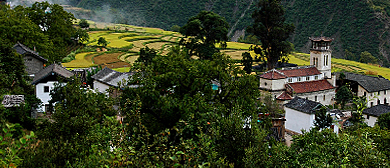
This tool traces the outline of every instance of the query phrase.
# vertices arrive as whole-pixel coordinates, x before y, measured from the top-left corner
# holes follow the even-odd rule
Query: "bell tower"
[[[310,57],[310,65],[314,66],[323,74],[325,78],[331,78],[331,54],[330,43],[334,40],[331,38],[326,37],[320,36],[322,37],[314,37],[308,38],[311,40]]]

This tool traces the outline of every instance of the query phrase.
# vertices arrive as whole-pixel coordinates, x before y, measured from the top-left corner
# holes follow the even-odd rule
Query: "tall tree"
[[[344,85],[340,87],[337,92],[335,98],[337,102],[337,103],[341,104],[341,109],[344,109],[345,108],[345,104],[349,101],[353,99],[353,96],[351,91],[348,86],[349,85]]]
[[[217,14],[210,11],[201,11],[197,16],[191,17],[188,21],[184,26],[180,28],[180,33],[186,36],[180,42],[181,45],[185,46],[188,50],[189,55],[191,56],[195,55],[202,59],[211,59],[213,54],[220,51],[214,46],[219,43],[221,48],[226,48],[226,42],[228,39],[227,35],[229,26],[225,19]]]
[[[71,38],[76,34],[76,30],[73,26],[73,22],[76,20],[73,14],[68,12],[63,9],[63,7],[57,4],[50,4],[47,2],[36,2],[30,7],[24,8],[20,6],[15,10],[23,11],[24,15],[28,17],[34,23],[39,26],[43,33],[49,37],[54,46],[54,50],[53,55],[49,55],[49,61],[59,61],[67,55],[66,50],[67,46],[72,43]]]
[[[253,12],[252,17],[254,21],[253,25],[248,27],[247,30],[250,33],[256,36],[261,42],[261,46],[255,46],[254,49],[255,53],[260,55],[262,57],[266,58],[267,64],[267,69],[273,69],[276,63],[283,57],[287,56],[290,51],[292,51],[292,46],[287,40],[292,33],[293,33],[295,28],[293,24],[289,24],[285,23],[285,19],[284,15],[285,11],[281,4],[281,0],[260,0],[257,5],[257,9]]]
[[[315,117],[314,126],[319,129],[322,130],[322,129],[329,128],[332,124],[332,119],[330,115],[328,113],[327,115],[327,110],[325,106],[322,107],[316,112]]]
[[[246,52],[242,54],[243,59],[242,60],[242,64],[244,65],[244,69],[243,70],[248,74],[249,74],[253,71],[252,70],[253,59],[250,53],[248,52]]]

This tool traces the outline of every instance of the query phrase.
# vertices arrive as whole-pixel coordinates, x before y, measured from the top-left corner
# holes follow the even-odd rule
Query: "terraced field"
[[[78,52],[75,57],[75,59],[67,63],[63,63],[64,66],[68,68],[82,68],[101,65],[100,66],[112,68],[118,71],[128,71],[133,63],[139,56],[139,49],[146,47],[157,49],[158,53],[163,55],[167,54],[172,46],[177,45],[183,36],[176,32],[166,31],[156,28],[150,28],[133,26],[129,25],[100,23],[90,22],[91,28],[100,29],[97,31],[89,31],[90,40],[86,45],[91,48],[95,48],[93,52],[89,51],[85,52]],[[381,75],[390,80],[390,69],[381,67],[377,65],[370,65],[352,61],[332,58],[332,72],[343,71],[347,71],[361,73]],[[234,42],[227,42],[227,49],[220,50],[226,54],[230,55],[232,59],[238,60],[242,60],[242,53],[249,51],[251,44],[247,44]],[[309,61],[310,55],[305,53],[293,53],[289,58],[289,62],[301,65],[310,65]],[[100,46],[97,46],[97,41],[100,37],[104,37],[108,42],[106,49],[107,51],[100,51]],[[254,52],[250,53],[254,58]]]

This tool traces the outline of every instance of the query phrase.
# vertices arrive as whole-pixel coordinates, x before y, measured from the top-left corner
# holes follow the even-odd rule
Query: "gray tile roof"
[[[115,71],[106,67],[91,77],[93,78],[93,79],[108,85],[118,87],[118,82],[122,82],[124,80],[128,80],[128,78],[134,73],[123,73]]]
[[[378,117],[382,114],[384,114],[390,112],[390,106],[382,104],[380,104],[375,106],[374,106],[363,110],[363,114],[365,114]]]
[[[388,79],[381,77],[383,76],[376,77],[358,74],[352,73],[347,73],[349,72],[343,74],[345,74],[345,79],[348,80],[354,81],[356,82],[366,90],[369,92],[374,92],[386,90],[390,90],[390,82]]]
[[[301,97],[296,97],[290,101],[286,104],[284,106],[295,110],[309,114],[314,114],[318,108],[322,107],[322,104],[317,102],[306,99],[300,98]]]
[[[27,53],[27,54],[31,54],[34,57],[42,61],[43,62],[45,62],[49,61],[38,54],[38,53],[30,49],[26,46],[18,42],[13,46],[13,50],[14,48],[18,54],[23,55]]]
[[[65,78],[69,78],[73,76],[74,74],[70,71],[69,71],[60,65],[56,64],[52,64],[50,65],[36,73],[32,82],[32,84],[36,84],[40,82],[42,80],[49,76],[53,73],[54,73],[60,76]]]

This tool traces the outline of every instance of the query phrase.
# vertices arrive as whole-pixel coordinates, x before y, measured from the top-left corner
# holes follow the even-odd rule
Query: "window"
[[[315,96],[315,101],[317,101],[317,96]]]
[[[318,80],[318,75],[316,75],[315,78],[315,80]]]
[[[267,86],[267,83],[265,81],[264,85]]]
[[[373,102],[370,103],[371,106],[369,107],[373,107]]]
[[[44,93],[46,93],[50,91],[49,86],[44,86]]]
[[[368,114],[367,116],[367,120],[369,120],[370,116]]]
[[[388,102],[387,104],[387,100],[388,99],[384,98],[384,104],[386,104],[387,106]]]
[[[309,81],[310,79],[309,75],[307,78],[306,76],[306,81]]]
[[[380,104],[380,100],[378,98],[377,103],[378,106]]]
[[[301,81],[301,77],[298,77],[298,81]]]
[[[364,96],[366,96],[366,92],[364,92]]]
[[[292,82],[292,78],[290,78],[289,77],[288,82]]]
[[[324,66],[326,66],[326,56],[324,54]]]
[[[327,100],[326,99],[326,95],[323,95],[323,101]]]
[[[380,91],[378,91],[378,95],[380,95]]]

